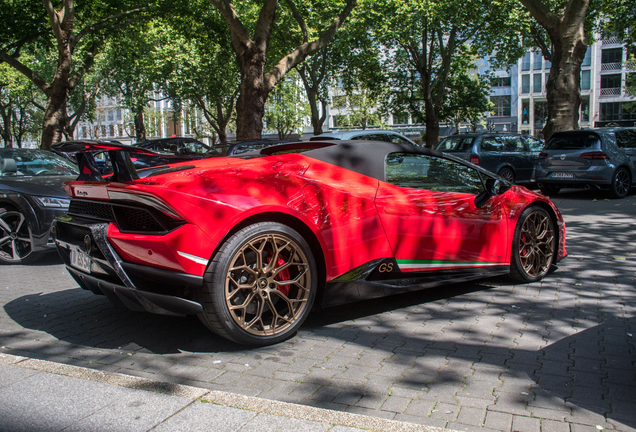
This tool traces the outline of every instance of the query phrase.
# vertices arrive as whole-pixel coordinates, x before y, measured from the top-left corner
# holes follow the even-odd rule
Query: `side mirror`
[[[485,182],[485,191],[480,194],[476,197],[474,202],[476,207],[480,208],[484,206],[487,201],[493,196],[495,196],[505,191],[505,187],[499,179],[487,178]]]
[[[485,183],[486,187],[486,189],[491,196],[497,195],[501,192],[502,186],[502,184],[500,180],[492,178],[488,178]]]

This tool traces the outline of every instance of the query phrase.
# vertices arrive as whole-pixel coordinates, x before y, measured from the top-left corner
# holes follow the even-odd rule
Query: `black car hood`
[[[6,191],[12,191],[27,195],[44,196],[58,198],[70,198],[63,187],[63,182],[75,180],[76,176],[44,176],[4,176],[0,177],[0,193]]]

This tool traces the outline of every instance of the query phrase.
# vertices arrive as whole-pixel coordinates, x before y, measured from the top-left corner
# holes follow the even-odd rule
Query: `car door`
[[[524,142],[520,136],[510,136],[504,138],[505,145],[504,146],[505,150],[502,154],[502,163],[509,163],[516,171],[515,182],[527,182],[533,178],[534,160],[531,153],[527,150]]]
[[[625,156],[629,161],[630,167],[632,171],[632,177],[636,171],[636,129],[627,129],[625,130],[620,130],[615,132],[616,138],[617,146],[624,152]],[[636,179],[632,178],[632,181],[632,182]]]
[[[455,161],[431,155],[403,153],[392,153],[385,161],[385,182],[380,182],[376,198],[376,204],[381,221],[401,271],[426,271],[486,268],[509,264],[509,234],[500,196],[494,196],[481,208],[475,206],[475,197],[484,190],[480,175],[475,169]]]

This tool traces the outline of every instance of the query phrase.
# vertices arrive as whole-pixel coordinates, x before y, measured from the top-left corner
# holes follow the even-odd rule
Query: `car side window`
[[[410,142],[403,138],[397,135],[387,134],[389,135],[385,135],[388,137],[388,141],[393,143],[402,144],[412,145]]]
[[[384,134],[381,134],[376,133],[372,134],[360,135],[352,138],[352,140],[364,140],[381,141],[385,141],[384,136]]]
[[[385,164],[385,174],[386,182],[401,187],[425,190],[471,194],[477,195],[483,191],[483,185],[478,172],[472,168],[451,160],[429,155],[402,153],[393,153],[388,155]]]
[[[183,145],[182,152],[185,154],[193,155],[196,154],[205,154],[208,150],[208,148],[204,145],[198,142],[183,142],[182,145]]]
[[[509,137],[504,140],[505,142],[505,150],[508,152],[523,152],[525,151],[525,147],[521,138],[517,137]]]
[[[621,131],[616,131],[616,139],[618,147],[623,148],[636,148],[636,130],[625,130]]]
[[[503,141],[500,137],[484,137],[481,142],[481,150],[485,152],[504,151],[505,149]]]
[[[530,150],[531,151],[540,151],[544,148],[544,143],[540,140],[537,139],[533,137],[527,137],[526,139],[526,143],[527,143]]]

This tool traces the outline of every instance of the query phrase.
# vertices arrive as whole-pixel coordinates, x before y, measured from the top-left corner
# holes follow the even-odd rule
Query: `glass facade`
[[[541,74],[534,74],[533,77],[533,93],[540,93],[542,90],[542,83]]]
[[[591,86],[591,71],[589,70],[582,70],[581,73],[581,89],[584,90],[590,90]]]
[[[489,100],[493,103],[493,107],[491,109],[491,114],[494,116],[511,116],[511,96],[491,96]]]
[[[522,80],[521,93],[528,94],[526,93],[530,93],[530,75],[522,75]]]

